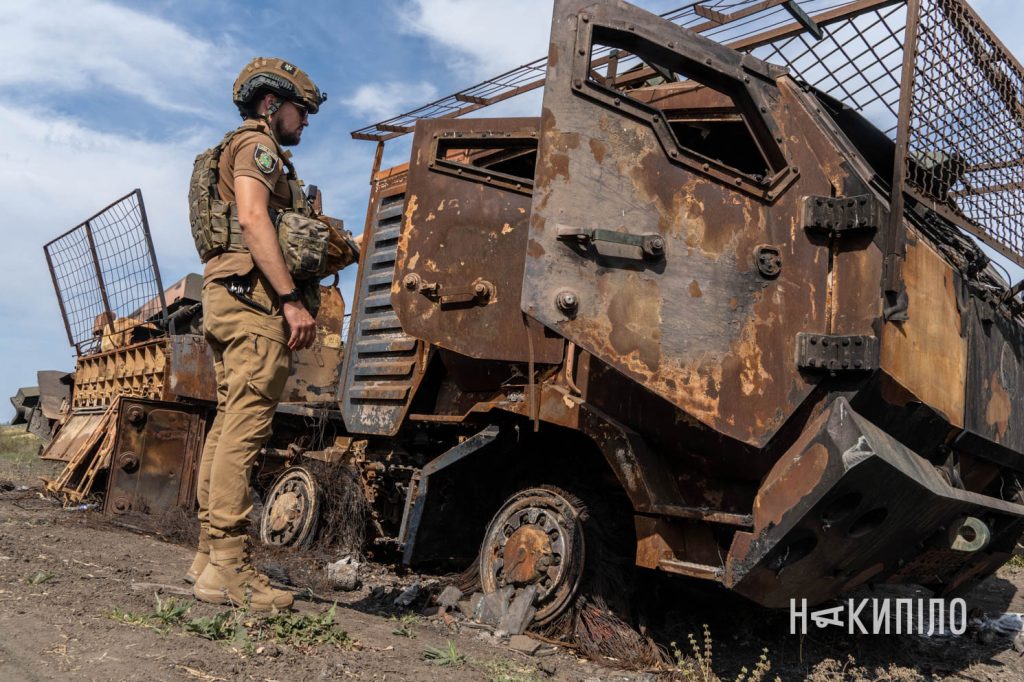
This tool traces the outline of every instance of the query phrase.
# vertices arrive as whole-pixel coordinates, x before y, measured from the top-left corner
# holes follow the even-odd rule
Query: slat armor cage
[[[723,44],[787,67],[792,75],[860,112],[896,144],[895,161],[891,178],[884,178],[893,196],[892,253],[898,252],[905,198],[948,219],[1023,268],[1024,259],[1024,68],[964,0],[805,0],[797,7],[783,0],[701,0],[664,13],[662,17]],[[352,132],[353,138],[384,142],[412,131],[417,119],[456,118],[543,86],[547,63],[545,57],[410,111]],[[592,58],[593,66],[616,71],[615,86],[629,88],[659,75],[628,54],[606,49]]]
[[[151,318],[165,319],[166,313],[163,288],[152,242],[141,191],[136,189],[70,230],[44,245],[44,250],[69,341],[80,356],[101,350],[103,335],[112,333],[125,334],[130,326],[143,321],[131,320],[115,327],[109,324],[118,319],[131,318],[148,303]],[[159,305],[154,308],[150,301],[158,301]]]

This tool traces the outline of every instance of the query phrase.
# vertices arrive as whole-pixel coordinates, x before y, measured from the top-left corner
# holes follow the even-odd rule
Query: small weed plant
[[[537,669],[531,666],[523,665],[507,658],[494,658],[482,664],[489,682],[539,682],[543,677]]]
[[[672,641],[671,646],[677,672],[685,682],[724,682],[714,669],[714,647],[709,625],[703,624],[703,642],[699,642],[691,632],[688,636],[690,655],[688,656]],[[771,668],[771,663],[768,657],[768,649],[764,647],[758,660],[752,668],[742,667],[733,682],[764,682]],[[780,678],[775,677],[773,682],[780,682]]]
[[[441,648],[431,647],[427,647],[422,654],[423,659],[432,664],[443,667],[461,667],[467,660],[465,655],[459,653],[454,643],[448,639],[446,647]]]
[[[415,638],[416,636],[412,629],[412,627],[420,622],[420,617],[415,614],[405,614],[399,617],[393,616],[389,619],[395,623],[395,627],[392,631],[393,635],[409,638]]]
[[[274,614],[256,622],[255,626],[263,632],[269,632],[277,642],[304,645],[319,645],[324,644],[345,645],[350,643],[350,639],[346,631],[340,628],[335,621],[336,611],[336,603],[329,610],[322,614],[316,615],[286,612]]]
[[[38,585],[50,582],[55,576],[55,574],[44,570],[38,570],[23,577],[23,582],[28,585]]]

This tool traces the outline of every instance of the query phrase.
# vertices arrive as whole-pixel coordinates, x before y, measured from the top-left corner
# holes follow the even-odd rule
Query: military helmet
[[[319,107],[327,98],[327,94],[322,92],[306,73],[287,61],[278,58],[258,57],[248,63],[242,70],[233,86],[233,100],[242,112],[262,88],[305,106],[311,115],[317,113]]]

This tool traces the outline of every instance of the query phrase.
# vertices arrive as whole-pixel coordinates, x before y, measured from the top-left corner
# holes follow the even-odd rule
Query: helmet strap
[[[280,107],[284,101],[279,97],[275,97],[274,101],[270,104],[266,113],[266,116],[269,120],[269,117],[273,116]]]

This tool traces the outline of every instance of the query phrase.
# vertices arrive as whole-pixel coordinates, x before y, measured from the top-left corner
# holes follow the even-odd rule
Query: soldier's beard
[[[298,145],[301,140],[301,127],[295,131],[285,131],[281,130],[277,131],[278,142],[283,146],[291,146]]]
[[[298,145],[301,140],[301,135],[303,127],[301,124],[293,130],[286,130],[279,119],[274,119],[274,134],[278,143],[282,146],[291,146]]]

